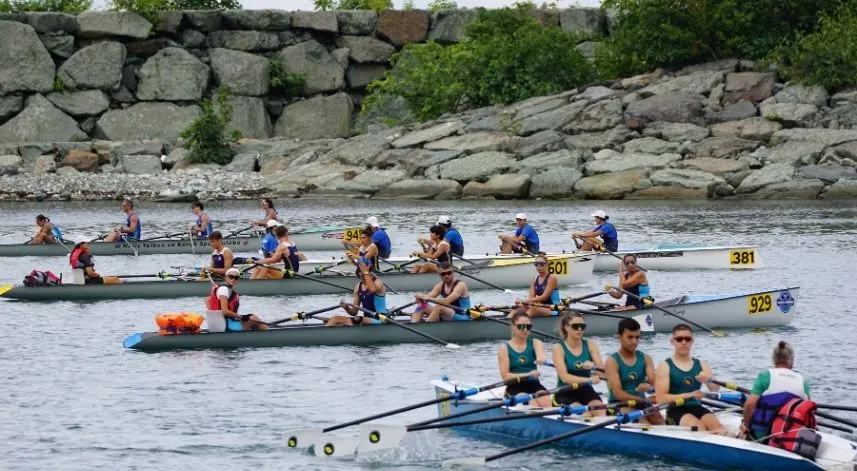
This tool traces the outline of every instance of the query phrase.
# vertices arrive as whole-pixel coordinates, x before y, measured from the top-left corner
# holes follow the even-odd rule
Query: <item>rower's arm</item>
[[[361,275],[363,276],[364,282],[369,289],[372,293],[381,296],[385,295],[385,288],[384,284],[381,279],[377,277],[373,279],[369,274]]]
[[[605,377],[604,373],[601,371],[605,369],[605,365],[601,355],[599,347],[597,342],[591,339],[587,339],[584,341],[588,342],[590,353],[594,367],[600,370],[592,372],[603,378]]]
[[[536,361],[535,361],[537,365],[545,365],[546,357],[544,349],[544,345],[542,341],[538,339],[534,339],[533,341],[536,357]]]
[[[714,377],[713,373],[707,361],[701,361],[702,373],[708,377],[708,378],[713,379]],[[710,391],[715,392],[719,391],[721,387],[715,383],[709,382],[704,383]]]
[[[427,257],[431,259],[436,260],[442,255],[449,252],[449,247],[448,243],[439,243],[434,248],[430,248],[423,252]]]
[[[94,266],[90,265],[85,267],[86,274],[91,278],[97,278],[101,276],[94,270]]]
[[[284,245],[280,244],[272,255],[268,258],[261,260],[256,263],[257,265],[262,264],[272,264],[281,261],[285,250]]]
[[[617,401],[645,401],[645,397],[637,396],[630,394],[623,389],[619,372],[618,364],[611,355],[607,360],[605,366],[605,374],[608,387]]]
[[[653,391],[656,378],[654,365],[652,357],[648,354],[644,354],[645,361],[646,367],[645,366],[646,378],[646,382],[652,386],[652,393]]]
[[[225,296],[219,296],[220,305],[220,309],[224,315],[224,316],[232,318],[240,321],[240,316],[235,312],[231,311],[228,306],[228,298]]]
[[[751,422],[752,417],[757,406],[758,401],[760,398],[759,396],[754,394],[749,396],[744,404],[742,425],[748,429]]]
[[[646,284],[645,272],[639,271],[626,278],[620,275],[619,284],[621,288],[627,290],[641,284]]]

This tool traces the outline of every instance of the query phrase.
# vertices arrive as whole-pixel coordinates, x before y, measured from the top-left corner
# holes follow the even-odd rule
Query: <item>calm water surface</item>
[[[434,345],[296,348],[147,354],[123,350],[122,339],[130,333],[153,329],[155,313],[201,309],[199,298],[169,300],[33,303],[0,301],[0,312],[6,327],[0,341],[0,470],[63,469],[202,469],[211,470],[354,469],[437,470],[442,459],[495,453],[505,446],[442,432],[426,432],[403,454],[371,460],[328,461],[283,449],[282,433],[289,428],[322,427],[431,398],[430,381],[443,375],[477,384],[498,381],[495,343],[475,343],[453,352]],[[298,199],[278,202],[291,227],[355,224],[372,214],[398,231],[393,254],[406,255],[439,214],[450,214],[464,236],[468,254],[496,250],[496,233],[512,230],[514,213],[525,210],[548,250],[569,249],[568,231],[590,228],[589,213],[604,208],[618,227],[622,247],[641,247],[663,242],[760,245],[765,268],[750,272],[714,272],[652,273],[649,278],[655,297],[801,286],[797,318],[791,327],[760,331],[736,331],[721,339],[699,334],[694,353],[708,360],[719,377],[749,385],[758,370],[767,367],[772,346],[781,337],[796,345],[799,368],[811,379],[815,397],[830,402],[857,404],[857,354],[853,347],[857,234],[857,207],[851,202],[554,202],[397,202]],[[0,204],[0,243],[20,242],[31,235],[35,214],[43,213],[62,226],[69,239],[80,233],[94,236],[124,220],[116,202],[92,203]],[[603,469],[687,469],[682,465],[545,448],[492,463],[492,468],[558,470],[581,465]],[[107,274],[154,273],[174,265],[194,266],[205,263],[204,256],[97,257],[98,271]],[[242,299],[242,309],[272,320],[338,302],[339,295]],[[138,209],[144,225],[144,237],[183,229],[192,217],[188,204],[140,204]],[[17,283],[34,267],[63,273],[67,262],[60,258],[1,258],[0,284]],[[257,202],[212,203],[208,209],[220,229],[236,229],[261,215]],[[659,360],[669,354],[667,335],[647,336],[640,346]],[[480,290],[472,295],[475,302],[506,303],[515,296]],[[386,421],[403,424],[431,417],[436,411],[428,407]],[[595,291],[614,276],[598,273],[588,285],[574,288],[576,294]],[[605,353],[616,350],[614,338],[598,338]],[[390,295],[390,306],[409,301],[408,295]],[[555,373],[545,370],[545,385],[553,381]]]

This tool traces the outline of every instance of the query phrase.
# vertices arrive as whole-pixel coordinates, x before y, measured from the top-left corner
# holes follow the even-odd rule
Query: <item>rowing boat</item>
[[[174,237],[126,242],[90,242],[90,254],[95,255],[134,255],[134,249],[140,254],[182,254],[186,253],[211,254],[211,249],[207,239],[196,239],[192,241],[187,237],[179,238]],[[343,250],[343,241],[359,241],[361,227],[338,228],[334,227],[315,227],[290,233],[289,239],[302,250]],[[27,256],[48,256],[67,255],[68,251],[61,244],[0,244],[0,257]],[[260,246],[260,235],[244,235],[242,236],[223,238],[223,244],[236,252],[256,252]],[[392,240],[395,234],[395,230],[387,230]]]
[[[208,280],[190,280],[168,279],[153,281],[130,281],[115,285],[70,285],[29,287],[22,285],[0,287],[0,297],[4,298],[35,301],[55,301],[62,300],[85,301],[117,299],[144,299],[207,296],[212,287]],[[333,294],[352,291],[356,283],[356,276],[352,273],[326,273],[282,280],[243,280],[237,290],[243,296],[267,296]],[[490,289],[494,285],[506,288],[527,288],[535,274],[530,261],[521,259],[497,259],[478,265],[461,264],[457,267],[463,272],[486,282],[462,276],[470,289]],[[569,254],[549,258],[560,285],[574,285],[586,283],[591,278],[594,261],[591,257]],[[382,274],[382,278],[388,289],[399,291],[428,291],[439,281],[436,273],[413,274],[401,271]]]
[[[642,427],[636,424],[614,425],[560,441],[555,446],[578,453],[583,450],[641,457],[655,457],[691,465],[722,469],[808,470],[853,470],[857,452],[857,443],[829,433],[819,432],[823,437],[815,462],[790,452],[751,441],[701,432],[678,426],[656,426]],[[482,423],[455,427],[455,431],[482,439],[498,439],[510,444],[521,445],[586,427],[604,420],[614,420],[609,417],[587,420],[572,416],[550,415],[523,419]],[[502,398],[503,387],[479,393],[463,401],[449,401],[438,404],[438,416],[443,417],[470,410],[493,403]],[[529,410],[525,405],[492,409],[450,421],[472,420],[482,418],[525,415]],[[449,396],[464,386],[440,379],[432,382],[437,398]],[[719,419],[728,430],[737,430],[743,417],[731,411],[718,412]],[[384,434],[384,426],[378,426],[376,434]]]
[[[426,342],[425,338],[391,325],[364,325],[342,328],[329,328],[318,325],[305,324],[258,331],[248,331],[224,333],[203,333],[182,335],[159,335],[155,332],[137,333],[125,338],[125,348],[151,352],[184,349],[308,346],[364,345]],[[778,326],[790,323],[794,318],[799,287],[728,295],[684,295],[658,303],[679,315],[714,328],[734,329]],[[406,321],[401,321],[422,332],[455,343],[508,339],[510,328],[500,323],[476,320],[466,321],[410,324]],[[631,317],[647,312],[656,332],[668,332],[680,321],[655,309],[626,311],[605,311],[606,313]],[[587,315],[587,335],[614,335],[618,318]],[[556,317],[532,318],[535,331],[555,333],[557,321]]]

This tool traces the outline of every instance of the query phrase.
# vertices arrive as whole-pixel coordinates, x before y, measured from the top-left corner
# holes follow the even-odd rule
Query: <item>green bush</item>
[[[194,163],[214,163],[222,165],[228,164],[231,160],[231,152],[228,145],[230,141],[235,139],[235,135],[227,132],[227,127],[232,117],[232,107],[228,100],[230,93],[225,88],[221,88],[216,91],[214,99],[205,99],[201,101],[202,114],[182,132],[181,137],[185,139],[189,152],[186,159]]]
[[[450,0],[432,0],[428,3],[428,7],[430,11],[435,12],[442,10],[449,9],[457,9],[458,7],[457,2]]]
[[[782,47],[771,57],[776,57],[780,72],[785,78],[812,85],[819,85],[831,90],[857,83],[857,12],[844,8],[838,12],[821,17],[817,32],[801,35],[791,44]]]
[[[242,8],[240,0],[110,0],[110,8],[116,10],[137,12],[143,15],[150,15],[157,11],[182,10],[233,10]]]
[[[15,11],[24,12],[58,12],[74,14],[82,12],[91,8],[92,4],[92,0],[0,0],[0,13],[6,13]]]
[[[270,86],[273,93],[280,96],[290,97],[299,95],[305,83],[305,76],[301,74],[293,74],[287,71],[278,56],[274,56],[269,59],[269,66]]]
[[[393,4],[392,0],[314,0],[314,5],[317,10],[373,10],[377,12],[386,9],[393,9]]]
[[[520,4],[513,8],[481,11],[479,18],[468,27],[464,40],[457,44],[445,47],[433,42],[409,45],[393,57],[394,68],[378,81],[368,87],[369,95],[363,105],[365,112],[381,104],[391,96],[402,96],[419,120],[433,119],[444,113],[491,105],[503,105],[535,96],[556,93],[593,80],[595,73],[591,65],[575,47],[579,39],[555,27],[543,27],[532,15],[532,4]]]

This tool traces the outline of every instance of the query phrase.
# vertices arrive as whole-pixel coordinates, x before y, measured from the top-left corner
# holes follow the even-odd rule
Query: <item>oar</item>
[[[164,279],[172,277],[175,278],[192,275],[196,274],[186,273],[171,274],[162,271],[156,274],[144,274],[122,275],[114,275],[118,278],[126,279],[137,278],[159,278]]]
[[[58,244],[62,246],[67,252],[71,253],[71,250],[68,246],[64,244],[61,238],[56,238]]]
[[[125,234],[121,234],[121,239],[130,247],[134,254],[134,256],[139,256],[138,250],[132,245],[131,244],[129,240]]]
[[[393,265],[389,268],[385,270],[381,271],[381,273],[387,273],[391,271],[397,270],[397,271],[402,269],[403,268],[413,264],[422,260],[422,259],[418,257],[412,259],[407,262],[399,264],[390,264]]]
[[[450,253],[453,257],[463,261],[472,265],[474,265],[477,263],[463,257],[463,256],[450,252]]]
[[[452,266],[452,270],[461,275],[472,279],[476,281],[496,289],[503,291],[503,292],[512,294],[522,292],[519,290],[513,290],[505,288],[490,282],[484,280],[472,275],[466,273]]]
[[[177,232],[175,233],[169,234],[165,234],[141,240],[142,241],[149,241],[167,238],[169,238],[182,235],[185,233],[183,232]]]
[[[222,237],[225,239],[234,236],[253,228],[255,226],[251,224],[251,225],[241,229],[232,232]]]
[[[598,292],[592,293],[576,297],[567,297],[562,299],[563,304],[567,305],[576,303],[599,296],[605,294],[605,291],[600,291]]]
[[[108,234],[104,234],[90,241],[89,242],[91,243],[100,241],[107,237]]]
[[[511,322],[507,320],[484,315],[483,309],[493,311],[503,312],[500,306],[493,307],[479,306],[480,307],[468,309],[467,312],[473,319],[482,319],[502,324],[507,326],[511,326]],[[464,309],[447,303],[435,300],[426,300],[426,301],[446,307],[460,312],[464,312]],[[561,341],[562,339],[559,337],[548,333],[533,329],[532,332],[539,335]]]
[[[590,432],[616,425],[625,424],[659,411],[668,407],[679,406],[684,403],[684,399],[680,399],[666,403],[655,405],[642,410],[636,410],[626,413],[620,413],[597,424],[585,427],[561,434],[516,448],[485,457],[462,458],[449,460],[445,460],[442,464],[443,468],[447,468],[456,466],[463,467],[470,467],[483,466],[487,463],[493,461],[512,455],[557,442]]]
[[[340,307],[340,304],[335,305],[308,312],[299,312],[289,317],[278,320],[272,322],[268,322],[266,325],[273,326],[285,323],[291,321],[300,320],[304,320],[308,319],[317,314],[331,311]]]
[[[302,274],[289,269],[284,269],[264,264],[257,263],[254,265],[282,272],[285,276],[290,278],[293,277],[311,280],[318,283],[324,284],[342,291],[351,292],[352,289],[319,279],[315,277]]]
[[[626,295],[642,302],[644,306],[650,306],[655,308],[686,323],[697,327],[712,334],[717,337],[724,337],[727,335],[723,332],[713,330],[693,321],[692,321],[685,317],[668,310],[657,304],[649,300],[645,300],[637,295],[619,287],[614,287],[612,288]]]
[[[425,401],[369,416],[321,429],[298,429],[287,431],[284,435],[284,440],[288,448],[304,448],[310,446],[315,439],[326,433],[370,421],[449,401],[454,400],[461,400],[480,392],[514,384],[529,378],[516,378],[473,388],[463,389],[456,391],[448,396]]]
[[[848,411],[857,412],[857,407],[853,406],[847,406],[831,404],[816,403],[816,407],[822,409],[839,410],[844,411]]]
[[[336,267],[349,263],[351,261],[346,258],[337,262],[324,266],[318,266],[314,268],[313,272],[319,274]]]
[[[193,231],[190,229],[188,229],[188,235],[191,247],[192,247],[192,254],[195,255],[195,247]]]
[[[406,325],[403,323],[392,319],[384,314],[371,311],[358,305],[353,306],[373,318],[379,319],[384,322],[392,324],[437,343],[451,349],[456,349],[460,348],[460,345],[446,341],[428,334]]]

